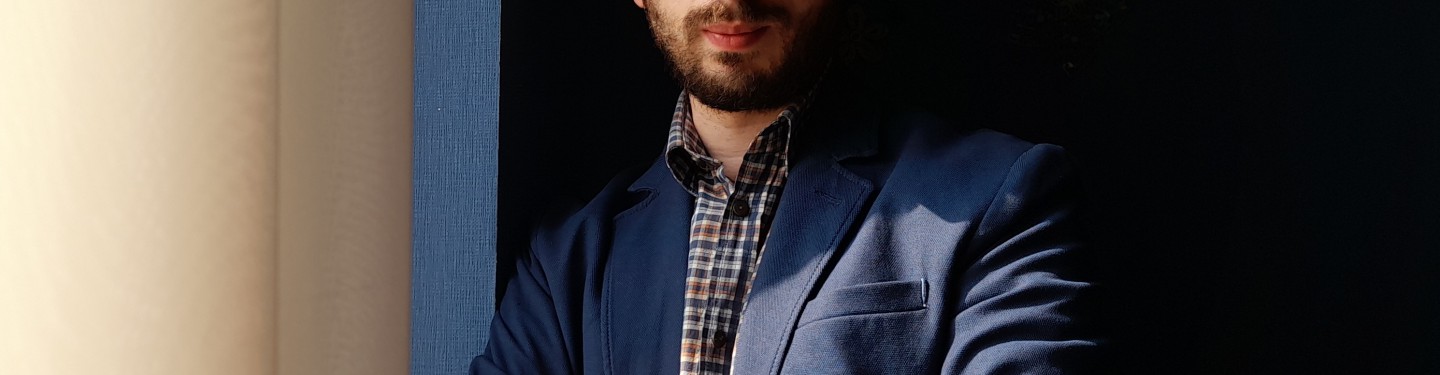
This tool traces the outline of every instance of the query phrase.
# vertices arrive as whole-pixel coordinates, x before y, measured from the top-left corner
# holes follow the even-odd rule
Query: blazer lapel
[[[605,270],[601,329],[607,371],[615,373],[631,373],[655,371],[663,373],[678,373],[681,332],[684,306],[684,285],[687,268],[689,221],[694,199],[673,179],[662,160],[655,164],[630,187],[632,192],[648,194],[645,198],[614,217],[615,235],[612,242],[611,255]]]
[[[873,122],[852,117],[847,122],[812,123],[805,126],[825,127],[827,131],[809,132],[810,139],[792,150],[792,165],[774,220],[769,231],[754,281],[748,297],[736,341],[732,374],[778,374],[802,308],[823,269],[862,210],[872,190],[872,183],[843,168],[837,161],[850,157],[875,153],[876,136]]]

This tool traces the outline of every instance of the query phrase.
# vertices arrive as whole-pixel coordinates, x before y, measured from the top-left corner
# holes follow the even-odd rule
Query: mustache
[[[783,26],[788,26],[791,18],[787,10],[779,6],[764,4],[757,4],[753,1],[743,1],[734,6],[728,6],[724,4],[716,3],[689,11],[683,20],[684,24],[693,30],[697,30],[701,27],[708,24],[728,22],[755,23],[778,23]]]

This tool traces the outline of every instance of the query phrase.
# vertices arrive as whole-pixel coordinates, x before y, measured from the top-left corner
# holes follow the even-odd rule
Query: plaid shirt
[[[691,223],[680,370],[681,375],[729,374],[733,350],[734,334],[739,326],[746,296],[763,252],[763,245],[787,175],[789,141],[798,110],[797,105],[787,108],[778,119],[759,134],[745,154],[736,181],[731,181],[722,174],[720,162],[710,156],[699,137],[690,114],[688,95],[682,92],[673,116],[666,152],[667,163],[677,181],[697,199]]]

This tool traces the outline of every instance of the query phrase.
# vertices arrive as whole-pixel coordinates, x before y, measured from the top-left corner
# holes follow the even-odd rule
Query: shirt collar
[[[696,188],[699,181],[714,183],[724,179],[719,172],[720,162],[711,157],[699,136],[691,115],[690,98],[687,92],[681,92],[672,117],[665,153],[666,162],[675,179],[688,192],[693,195],[697,194]],[[784,132],[784,145],[777,150],[783,154],[788,152],[789,139],[804,107],[809,100],[809,95],[802,100],[788,106],[762,133],[777,131]],[[747,154],[758,151],[752,148]]]

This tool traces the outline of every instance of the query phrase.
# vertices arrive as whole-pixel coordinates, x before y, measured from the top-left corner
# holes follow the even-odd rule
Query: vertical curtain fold
[[[67,1],[6,2],[0,20],[0,116],[0,316],[0,374],[118,373],[123,374],[253,374],[274,372],[276,313],[276,135],[277,22],[275,1],[256,0],[144,0],[119,3]]]
[[[63,1],[9,2],[0,7],[0,209],[0,374],[253,374],[400,373],[408,367],[411,74],[411,6],[409,2],[244,0],[87,2]]]

